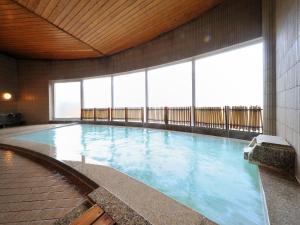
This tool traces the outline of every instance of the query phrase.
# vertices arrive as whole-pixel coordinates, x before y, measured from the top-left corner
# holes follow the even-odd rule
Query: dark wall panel
[[[16,100],[17,96],[17,85],[18,79],[17,66],[17,62],[15,59],[5,55],[1,54],[0,55],[0,113],[16,112],[17,108]],[[13,95],[13,99],[9,101],[4,101],[2,100],[2,96],[4,92],[8,92]]]

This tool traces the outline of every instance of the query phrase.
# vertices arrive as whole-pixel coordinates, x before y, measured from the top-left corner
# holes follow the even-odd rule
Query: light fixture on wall
[[[203,39],[204,43],[209,43],[211,41],[212,37],[210,34],[206,34],[208,35],[205,35]]]
[[[4,94],[3,92],[2,98],[7,101],[11,100],[12,98],[12,94],[7,92],[5,92]]]

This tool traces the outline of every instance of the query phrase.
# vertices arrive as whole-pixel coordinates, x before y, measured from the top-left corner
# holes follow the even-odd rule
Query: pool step
[[[103,209],[96,204],[95,204],[82,214],[82,215],[71,222],[70,225],[111,225],[115,224],[115,223],[111,217],[106,213],[105,213]]]

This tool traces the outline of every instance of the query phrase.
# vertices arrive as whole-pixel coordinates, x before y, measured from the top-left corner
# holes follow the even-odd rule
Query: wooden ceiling
[[[191,20],[220,3],[223,0],[0,0],[0,51],[20,57],[25,58],[66,59],[89,58],[100,57],[104,55],[110,55],[146,42]]]

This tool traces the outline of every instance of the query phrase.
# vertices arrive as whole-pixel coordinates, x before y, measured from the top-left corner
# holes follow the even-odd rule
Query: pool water
[[[57,159],[64,160],[82,161],[83,155],[86,163],[106,165],[116,169],[148,185],[220,224],[237,225],[263,225],[267,224],[258,169],[256,165],[250,164],[243,159],[243,149],[248,143],[244,141],[203,135],[143,128],[94,125],[73,125],[17,136],[15,139],[46,144],[56,147]]]

